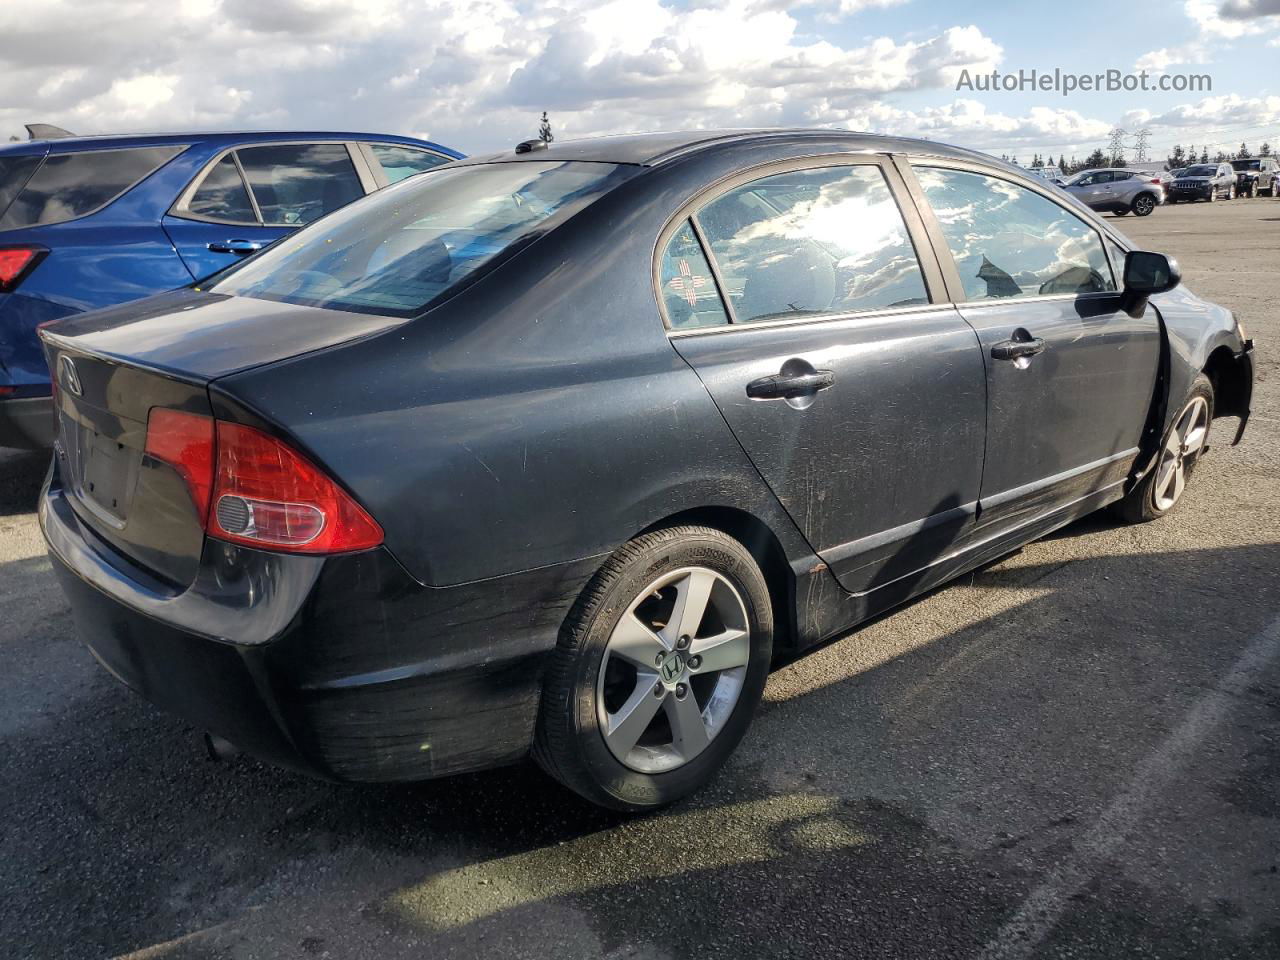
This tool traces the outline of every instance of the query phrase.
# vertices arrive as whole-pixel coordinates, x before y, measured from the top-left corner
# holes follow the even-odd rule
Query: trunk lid
[[[204,538],[204,518],[198,514],[184,479],[174,468],[145,455],[148,414],[153,407],[167,407],[209,416],[211,412],[206,387],[87,353],[61,341],[46,337],[45,348],[51,371],[56,371],[55,412],[58,422],[57,446],[58,473],[65,494],[80,520],[104,541],[154,577],[174,586],[189,586],[196,574]]]
[[[178,470],[146,453],[147,422],[153,408],[166,408],[212,417],[208,384],[218,377],[375,333],[405,322],[401,320],[183,290],[127,305],[66,318],[40,330],[46,357],[54,378],[59,478],[67,498],[83,523],[134,566],[172,586],[187,587],[196,575],[205,535],[204,523]]]

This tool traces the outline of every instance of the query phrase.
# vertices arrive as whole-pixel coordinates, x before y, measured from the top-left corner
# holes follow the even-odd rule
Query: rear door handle
[[[998,360],[1016,360],[1020,358],[1034,356],[1043,352],[1045,348],[1045,342],[1042,338],[1036,337],[1026,340],[1007,340],[994,344],[991,349],[991,356]]]
[[[263,243],[239,239],[208,242],[207,247],[211,252],[230,253],[243,256],[256,252],[262,248]]]
[[[834,371],[829,370],[816,370],[811,372],[788,374],[779,374],[763,377],[748,383],[746,387],[747,397],[754,399],[793,399],[815,393],[833,386],[835,379]]]

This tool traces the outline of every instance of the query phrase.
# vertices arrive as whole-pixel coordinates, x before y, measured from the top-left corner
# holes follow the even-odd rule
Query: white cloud
[[[1163,48],[1146,53],[1135,62],[1135,71],[1165,72],[1170,66],[1192,64],[1203,64],[1209,62],[1210,53],[1208,45],[1202,42],[1196,41],[1179,46]]]
[[[897,92],[947,87],[960,69],[990,70],[1001,61],[1002,49],[976,26],[954,26],[910,41],[878,36],[851,47],[799,37],[796,17],[772,2],[721,0],[683,10],[668,0],[616,0],[602,5],[585,0],[371,0],[358,4],[336,0],[47,0],[20,10],[13,4],[0,5],[0,124],[12,130],[37,119],[85,132],[233,125],[372,129],[428,135],[468,150],[494,148],[534,133],[538,111],[549,109],[560,135],[681,127],[841,121],[852,109]],[[814,0],[814,9],[844,16],[900,0]]]

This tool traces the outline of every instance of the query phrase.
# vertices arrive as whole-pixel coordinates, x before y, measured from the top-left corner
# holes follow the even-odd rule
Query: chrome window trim
[[[767,161],[729,174],[702,188],[677,208],[658,235],[652,255],[651,278],[653,291],[665,332],[669,337],[847,319],[860,317],[914,313],[937,306],[949,306],[942,276],[933,274],[937,262],[921,256],[921,243],[930,244],[927,231],[913,204],[906,206],[911,194],[886,153],[854,152],[834,154],[827,153]],[[901,309],[827,313],[765,321],[738,321],[733,305],[724,291],[719,265],[704,236],[696,214],[705,206],[737,187],[777,174],[839,166],[874,166],[880,171],[891,198],[897,207],[913,250],[929,302]],[[660,273],[662,254],[674,234],[686,220],[690,221],[711,270],[729,323],[716,326],[681,330],[672,326],[666,307]]]
[[[736,332],[745,333],[752,330],[813,324],[852,321],[870,321],[901,316],[940,315],[955,312],[955,305],[948,302],[922,304],[915,306],[887,309],[842,313],[827,313],[775,319],[767,321],[732,323],[682,329],[667,329],[668,338],[678,338]]]

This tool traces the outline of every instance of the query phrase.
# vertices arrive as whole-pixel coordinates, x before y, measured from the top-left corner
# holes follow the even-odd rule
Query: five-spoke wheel
[[[646,586],[630,605],[610,635],[598,680],[598,707],[604,740],[616,758],[631,769],[648,773],[670,770],[700,755],[718,733],[738,701],[750,656],[750,641],[746,609],[740,595],[725,577],[706,567],[686,567],[667,573]]]
[[[1204,397],[1195,396],[1184,409],[1175,423],[1163,447],[1155,469],[1154,500],[1156,507],[1162,512],[1171,509],[1183,493],[1189,468],[1201,454],[1208,436],[1210,414],[1209,405]]]
[[[1193,469],[1205,450],[1213,414],[1214,397],[1212,383],[1202,373],[1196,379],[1186,399],[1166,431],[1162,445],[1154,459],[1154,463],[1115,508],[1120,517],[1130,522],[1146,522],[1164,515],[1173,509],[1182,497]]]
[[[762,694],[771,658],[773,626],[771,597],[755,557],[739,542],[719,530],[684,525],[643,534],[617,551],[593,578],[568,616],[546,677],[534,756],[549,773],[594,802],[626,810],[649,809],[674,801],[705,784],[728,757],[744,733]]]

